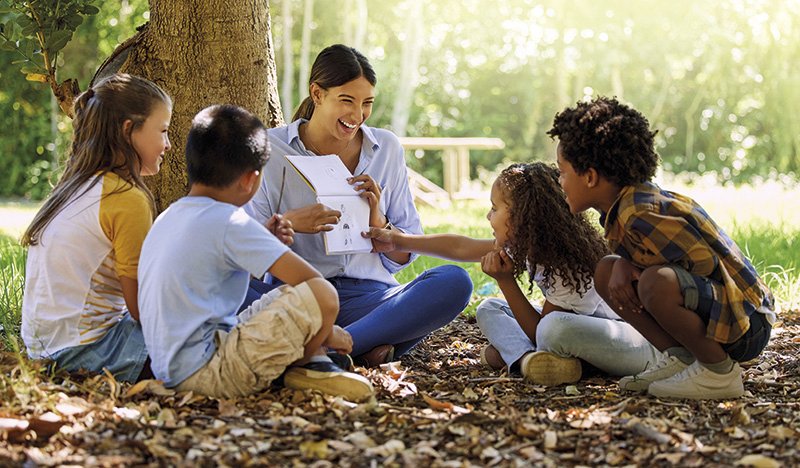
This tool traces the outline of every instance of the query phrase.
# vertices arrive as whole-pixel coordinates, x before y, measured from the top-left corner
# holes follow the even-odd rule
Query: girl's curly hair
[[[514,265],[514,276],[518,278],[527,271],[530,292],[533,286],[533,276],[536,266],[543,267],[545,289],[553,286],[557,276],[561,279],[563,286],[572,288],[582,296],[591,286],[595,268],[600,259],[609,253],[607,245],[597,229],[592,226],[584,214],[572,214],[558,180],[558,170],[552,165],[540,162],[523,164],[514,164],[502,171],[497,180],[509,204],[509,240],[507,248]]]
[[[639,184],[651,180],[654,175],[660,159],[654,149],[654,138],[656,132],[650,132],[648,120],[638,111],[621,103],[614,98],[599,97],[589,102],[578,102],[575,107],[565,109],[554,117],[553,127],[546,133],[552,138],[558,137],[562,156],[570,163],[578,174],[582,174],[592,167],[602,176],[620,187]]]

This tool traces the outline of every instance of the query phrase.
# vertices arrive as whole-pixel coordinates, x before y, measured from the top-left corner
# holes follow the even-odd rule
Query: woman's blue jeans
[[[352,355],[359,356],[380,345],[391,344],[395,346],[395,357],[404,354],[429,334],[453,320],[468,304],[472,291],[472,282],[464,268],[453,265],[443,265],[426,271],[409,283],[393,286],[378,281],[340,277],[327,278],[339,293],[340,309],[336,323],[350,333],[353,339]],[[265,293],[278,286],[252,279],[242,310]]]

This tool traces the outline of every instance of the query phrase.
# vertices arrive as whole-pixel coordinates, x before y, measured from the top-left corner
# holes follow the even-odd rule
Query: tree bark
[[[184,155],[185,141],[194,115],[208,105],[228,103],[242,106],[255,114],[270,128],[284,123],[277,88],[277,78],[270,24],[268,0],[240,0],[233,2],[218,0],[150,0],[150,21],[134,43],[119,71],[143,76],[159,84],[172,97],[174,106],[170,134],[172,149],[166,154],[159,174],[148,179],[148,185],[154,194],[159,212],[188,192]]]

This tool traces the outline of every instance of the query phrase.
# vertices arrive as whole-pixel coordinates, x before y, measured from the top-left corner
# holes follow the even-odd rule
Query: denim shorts
[[[135,382],[142,371],[148,356],[141,326],[126,313],[101,339],[96,342],[62,349],[49,357],[56,362],[57,366],[71,372],[81,369],[99,373],[103,372],[103,368],[107,368],[117,380],[127,382]]]
[[[724,293],[724,289],[721,283],[709,278],[695,275],[676,265],[670,265],[677,276],[686,308],[695,311],[707,325],[712,312],[721,311],[723,305],[719,299]],[[766,346],[770,338],[772,327],[763,313],[757,312],[755,307],[748,302],[744,302],[744,308],[750,319],[750,326],[743,336],[733,343],[720,343],[723,348],[734,361],[741,362],[748,361],[758,356]]]

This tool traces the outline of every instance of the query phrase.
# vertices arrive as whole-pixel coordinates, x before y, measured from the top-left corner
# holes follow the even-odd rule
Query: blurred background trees
[[[487,136],[503,138],[507,148],[496,152],[477,152],[472,156],[473,172],[513,161],[553,160],[553,146],[545,134],[555,113],[578,100],[597,95],[615,95],[645,113],[655,130],[665,172],[710,175],[721,182],[741,183],[761,179],[796,180],[800,158],[800,64],[800,0],[721,0],[717,2],[589,0],[447,0],[386,2],[369,0],[274,0],[269,3],[284,115],[289,117],[307,88],[308,66],[320,49],[336,41],[354,45],[368,56],[378,72],[378,98],[369,124],[410,136]],[[70,121],[60,113],[45,84],[26,81],[10,50],[0,52],[0,196],[42,197],[49,190],[45,182],[69,139]],[[60,55],[59,78],[76,77],[84,90],[98,64],[148,18],[146,0],[96,2],[101,12],[84,20]],[[409,165],[433,180],[441,183],[440,158],[408,156]]]

